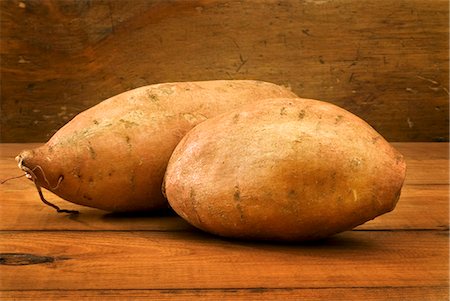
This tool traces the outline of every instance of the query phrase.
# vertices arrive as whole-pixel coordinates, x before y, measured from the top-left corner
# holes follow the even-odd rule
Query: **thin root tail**
[[[52,190],[57,189],[60,184],[64,178],[63,175],[59,177],[57,185],[53,188],[51,188],[51,186],[45,175],[44,170],[39,166],[34,167],[36,168],[31,169],[24,165],[23,164],[23,158],[19,156],[18,164],[19,168],[23,170],[25,172],[25,176],[33,181],[40,197],[41,201],[45,204],[55,209],[59,213],[63,213],[76,214],[80,213],[76,210],[72,210],[62,209],[56,205],[48,201],[44,198],[43,193],[41,187],[37,182],[37,178],[34,172],[37,168],[38,169],[40,170],[42,174],[44,179],[49,186]]]

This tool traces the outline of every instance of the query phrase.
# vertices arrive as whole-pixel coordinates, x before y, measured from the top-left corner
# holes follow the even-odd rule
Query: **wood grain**
[[[407,231],[399,232],[371,231],[367,232],[355,231],[344,233],[322,242],[308,244],[284,245],[244,242],[222,239],[202,233],[166,232],[32,232],[22,233],[4,231],[1,235],[0,253],[31,254],[35,256],[49,256],[54,258],[54,262],[16,266],[0,265],[1,281],[1,290],[34,290],[43,288],[52,290],[95,289],[141,289],[252,288],[262,288],[363,287],[377,287],[446,286],[448,282],[448,231]]]
[[[448,83],[449,79],[448,50],[449,33],[448,22],[448,0],[416,0],[324,1],[320,0],[296,1],[255,0],[251,1],[202,0],[174,1],[152,0],[97,1],[55,0],[0,0],[2,26],[1,45],[1,142],[45,141],[61,126],[79,112],[111,96],[139,86],[160,82],[217,79],[259,79],[289,86],[300,96],[330,101],[347,109],[365,119],[390,141],[448,141]]]
[[[209,300],[213,301],[222,300],[292,300],[315,301],[329,300],[340,301],[357,300],[378,301],[382,300],[397,301],[405,301],[406,295],[409,301],[443,301],[448,300],[448,289],[444,287],[381,287],[379,288],[309,288],[295,289],[291,288],[281,289],[251,288],[253,289],[205,289],[187,290],[183,289],[151,290],[78,290],[74,291],[60,290],[16,291],[6,291],[0,292],[0,300],[24,300],[41,301],[56,300],[60,301],[73,300],[133,300],[137,301],[144,300],[200,300]]]

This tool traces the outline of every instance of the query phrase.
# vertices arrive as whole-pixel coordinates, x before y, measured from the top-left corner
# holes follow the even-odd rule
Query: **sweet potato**
[[[304,99],[276,99],[265,101],[211,118],[198,125],[184,137],[173,152],[166,171],[164,189],[170,205],[182,217],[193,225],[205,231],[228,237],[268,240],[303,240],[323,238],[352,228],[389,211],[393,210],[399,197],[405,174],[405,163],[401,154],[397,151],[363,120],[347,111],[334,105],[320,101]]]
[[[34,180],[38,187],[42,186],[68,201],[78,204],[110,211],[130,211],[159,209],[168,205],[161,192],[161,186],[166,166],[172,151],[185,133],[198,123],[218,114],[269,97],[296,97],[288,89],[269,83],[249,80],[235,81],[220,80],[214,81],[156,84],[135,89],[110,98],[79,114],[63,127],[42,147],[22,152],[17,158],[20,167]]]

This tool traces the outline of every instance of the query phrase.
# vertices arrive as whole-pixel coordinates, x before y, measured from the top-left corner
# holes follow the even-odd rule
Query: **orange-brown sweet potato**
[[[301,240],[322,238],[354,227],[394,209],[405,177],[405,163],[401,154],[397,151],[364,121],[347,111],[334,105],[320,101],[304,99],[275,99],[268,100],[211,118],[198,125],[184,137],[173,152],[166,171],[164,188],[171,207],[192,225],[209,232],[229,237],[275,240]]]
[[[243,80],[229,81],[228,80],[158,84],[138,88],[113,97],[81,113],[63,127],[43,146],[37,149],[24,151],[17,158],[21,167],[28,173],[32,172],[36,183],[70,202],[111,211],[124,211],[147,210],[165,207],[167,203],[161,192],[161,186],[167,163],[173,149],[188,130],[200,122],[210,117],[246,104],[256,102],[268,97],[296,97],[288,89],[266,82]]]

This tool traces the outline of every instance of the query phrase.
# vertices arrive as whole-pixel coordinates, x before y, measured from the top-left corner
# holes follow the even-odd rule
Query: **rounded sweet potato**
[[[171,207],[182,217],[196,227],[221,236],[269,240],[302,240],[322,238],[354,227],[394,209],[405,177],[405,163],[401,154],[397,151],[364,121],[347,111],[329,103],[306,99],[274,99],[246,106],[236,111],[219,115],[198,125],[183,138],[171,156],[166,173],[164,188]]]
[[[68,201],[78,204],[110,211],[129,211],[158,209],[168,205],[161,192],[161,186],[167,163],[174,148],[187,131],[205,119],[249,103],[256,102],[268,97],[296,97],[288,89],[269,83],[249,80],[235,81],[219,80],[212,81],[156,84],[135,89],[115,96],[81,113],[63,127],[43,146],[37,149],[22,152],[17,158],[20,167],[28,173],[32,172],[36,183]]]

